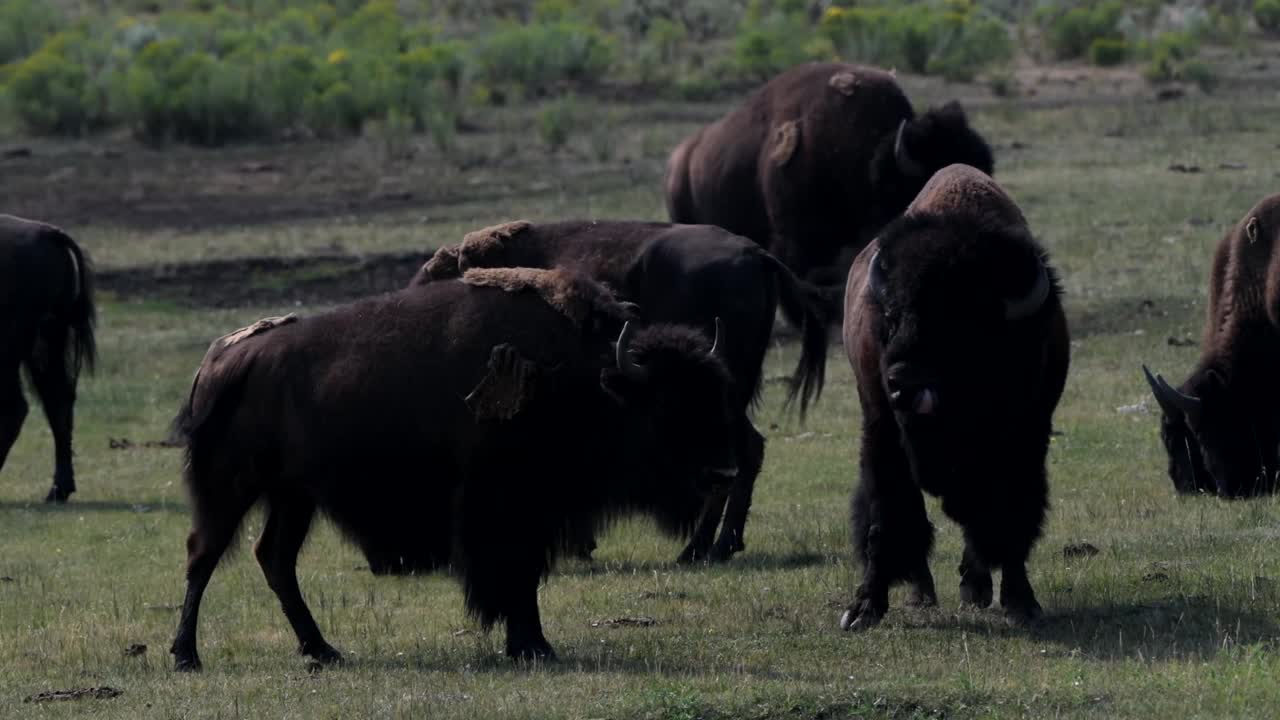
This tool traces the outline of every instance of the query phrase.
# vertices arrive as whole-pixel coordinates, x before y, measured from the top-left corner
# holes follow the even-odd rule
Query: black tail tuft
[[[790,408],[799,398],[801,418],[805,416],[810,405],[820,397],[825,381],[825,368],[829,334],[831,297],[828,291],[800,279],[780,261],[767,253],[761,253],[773,263],[782,311],[789,324],[802,332],[801,355],[787,394],[785,406]]]
[[[82,369],[93,370],[96,363],[97,355],[95,334],[96,310],[94,299],[93,274],[90,259],[72,238],[59,230],[53,236],[68,252],[74,261],[75,285],[73,289],[74,295],[70,304],[65,310],[64,319],[67,326],[68,338],[66,357],[64,361],[68,378],[77,378]]]

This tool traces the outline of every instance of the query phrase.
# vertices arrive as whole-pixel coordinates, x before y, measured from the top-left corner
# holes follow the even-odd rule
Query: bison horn
[[[909,119],[903,119],[897,129],[894,146],[894,157],[900,171],[904,176],[920,176],[924,174],[924,170],[910,155],[904,142],[904,135]]]
[[[626,376],[635,380],[646,380],[648,373],[648,369],[635,361],[630,354],[630,343],[633,330],[632,323],[628,320],[623,326],[616,345],[616,360],[617,368]]]
[[[723,359],[724,355],[724,349],[721,344],[721,340],[723,336],[723,323],[718,315],[715,319],[715,333],[712,346],[709,355],[715,357]]]
[[[1020,298],[1012,299],[1005,299],[1005,316],[1007,320],[1019,320],[1027,318],[1037,312],[1043,305],[1050,293],[1051,287],[1047,269],[1042,262],[1037,262],[1038,272],[1034,285],[1027,294]]]
[[[879,251],[878,248],[869,261],[868,282],[871,293],[875,296],[879,295],[883,286],[883,269],[878,261]]]
[[[1143,372],[1156,400],[1164,412],[1168,415],[1191,415],[1199,412],[1201,405],[1201,399],[1183,393],[1169,385],[1162,376],[1158,375],[1153,376],[1147,366],[1143,365]]]

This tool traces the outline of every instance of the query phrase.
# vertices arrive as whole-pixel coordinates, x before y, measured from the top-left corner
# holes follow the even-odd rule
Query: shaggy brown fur
[[[821,390],[825,365],[828,320],[823,314],[824,299],[818,289],[796,278],[785,266],[746,239],[710,226],[611,221],[577,221],[537,224],[520,221],[470,233],[461,245],[441,249],[410,283],[416,286],[449,277],[440,258],[451,258],[454,276],[465,268],[469,277],[478,267],[574,267],[638,304],[646,321],[691,323],[711,331],[718,316],[728,330],[724,350],[734,381],[733,405],[738,415],[739,478],[726,498],[710,500],[679,560],[725,560],[744,548],[744,529],[755,480],[763,461],[764,440],[748,419],[751,406],[759,394],[762,365],[779,305],[788,321],[803,332],[803,347],[787,402],[799,397],[802,415]],[[581,544],[585,555],[595,544],[588,539]],[[724,525],[717,540],[715,534],[723,516]]]
[[[964,162],[990,173],[993,165],[990,148],[969,126],[964,111],[955,102],[917,116],[892,74],[870,67],[836,63],[811,63],[786,71],[759,88],[737,109],[683,141],[670,155],[665,181],[667,208],[673,222],[713,224],[756,241],[803,278],[834,264],[844,248],[859,249],[907,206],[933,172],[951,163]]]
[[[619,324],[634,317],[628,306],[617,302],[607,288],[597,283],[584,283],[576,273],[566,269],[545,269],[524,267],[512,268],[492,268],[472,267],[463,272],[462,280],[466,284],[481,287],[494,287],[509,292],[533,291],[540,295],[543,301],[563,314],[578,327],[583,327],[593,316],[601,315]],[[466,246],[464,241],[462,257],[466,256]]]
[[[179,670],[200,667],[196,636],[201,596],[250,507],[261,500],[268,506],[266,523],[254,552],[304,652],[325,663],[341,657],[323,637],[301,594],[296,575],[296,560],[317,511],[326,515],[365,552],[375,573],[452,569],[463,581],[467,608],[486,626],[506,621],[508,654],[520,658],[552,656],[538,617],[537,587],[566,543],[626,512],[645,511],[669,526],[689,525],[704,500],[736,473],[726,367],[699,332],[669,324],[621,331],[621,309],[590,281],[581,277],[568,284],[605,313],[578,326],[534,292],[510,292],[448,280],[372,298],[294,322],[267,324],[209,352],[175,424],[187,447],[184,477],[191,496],[192,530],[188,539],[187,593],[172,650]]]
[[[88,257],[66,233],[53,225],[0,214],[0,466],[1,470],[30,410],[23,393],[20,371],[25,367],[53,434],[55,467],[52,486],[46,496],[46,502],[65,502],[76,489],[72,453],[72,437],[77,384],[82,369],[92,369],[96,354],[92,269]]]
[[[878,623],[887,610],[889,585],[904,581],[912,584],[911,603],[937,603],[928,560],[934,538],[921,491],[941,497],[943,511],[964,529],[965,547],[960,567],[962,602],[984,607],[993,601],[992,569],[1002,569],[1000,600],[1008,615],[1023,621],[1041,613],[1024,566],[1046,515],[1048,492],[1045,464],[1052,416],[1065,383],[1070,345],[1056,278],[1013,202],[986,174],[967,166],[950,166],[936,174],[904,217],[890,224],[854,261],[847,287],[843,342],[856,377],[863,414],[860,480],[851,503],[852,537],[864,578],[840,624],[847,629],[864,629]]]
[[[1162,411],[1161,435],[1169,457],[1169,474],[1178,492],[1216,494],[1227,497],[1244,497],[1276,491],[1280,464],[1276,451],[1280,439],[1280,380],[1275,379],[1280,353],[1280,193],[1262,199],[1219,241],[1211,268],[1208,307],[1199,360],[1188,379],[1175,390],[1159,376],[1146,375]]]

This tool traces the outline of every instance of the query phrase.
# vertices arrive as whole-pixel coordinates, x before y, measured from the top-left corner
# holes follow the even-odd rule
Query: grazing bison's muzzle
[[[939,407],[939,395],[936,382],[932,377],[924,375],[902,363],[897,363],[889,368],[885,378],[886,391],[891,405],[895,412],[925,416],[935,416]]]

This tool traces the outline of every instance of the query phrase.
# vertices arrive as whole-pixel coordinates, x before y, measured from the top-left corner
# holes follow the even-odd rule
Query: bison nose
[[[730,466],[716,467],[707,469],[707,474],[715,478],[728,482],[736,478],[738,474],[738,469],[735,464]]]
[[[885,382],[891,406],[895,411],[927,416],[936,414],[939,406],[939,397],[938,392],[931,379],[922,376],[901,365],[895,365],[886,373]]]

